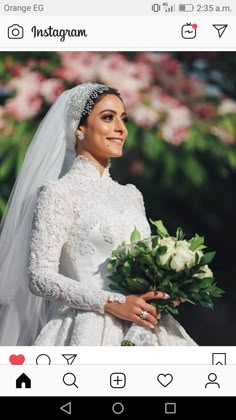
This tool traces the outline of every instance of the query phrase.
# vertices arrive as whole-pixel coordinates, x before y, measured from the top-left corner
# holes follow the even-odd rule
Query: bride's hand
[[[173,301],[171,304],[174,308],[180,305],[180,304],[185,302],[186,300],[187,299],[180,298],[180,299]]]
[[[160,315],[155,307],[147,302],[147,301],[155,299],[168,299],[170,296],[163,292],[155,292],[151,291],[141,295],[130,295],[126,296],[126,302],[122,303],[115,301],[106,303],[104,308],[105,312],[111,313],[113,315],[121,319],[127,320],[138,324],[147,328],[153,328],[157,324],[157,320],[160,319]]]

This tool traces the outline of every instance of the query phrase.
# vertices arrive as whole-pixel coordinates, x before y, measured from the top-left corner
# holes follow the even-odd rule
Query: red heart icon
[[[13,365],[22,365],[24,363],[25,359],[24,355],[21,354],[17,355],[12,354],[9,358],[10,363]]]

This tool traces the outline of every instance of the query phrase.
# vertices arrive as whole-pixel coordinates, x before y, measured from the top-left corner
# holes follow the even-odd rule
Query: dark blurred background
[[[94,52],[6,53],[0,55],[0,217],[2,215],[16,177],[21,167],[26,150],[41,119],[55,99],[64,90],[84,81],[95,81],[111,85],[121,91],[129,118],[129,135],[122,158],[112,162],[112,174],[120,183],[134,183],[143,193],[148,218],[163,220],[170,233],[174,233],[180,225],[188,238],[197,233],[204,237],[209,251],[217,251],[211,266],[219,286],[226,290],[224,297],[216,300],[214,310],[182,304],[178,319],[199,345],[236,345],[236,335],[234,331],[236,323],[236,272],[235,263],[236,207],[235,193],[236,183],[236,52],[170,52],[162,53],[122,52]]]

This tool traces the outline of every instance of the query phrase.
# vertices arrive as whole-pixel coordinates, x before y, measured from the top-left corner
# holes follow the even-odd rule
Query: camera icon
[[[8,38],[11,39],[22,39],[24,36],[24,28],[21,26],[17,24],[13,24],[13,25],[8,27]]]

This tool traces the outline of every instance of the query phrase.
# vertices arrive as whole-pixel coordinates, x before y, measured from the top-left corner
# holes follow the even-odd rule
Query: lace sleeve
[[[143,196],[141,192],[135,185],[131,184],[127,184],[127,186],[132,197],[132,201],[134,202],[139,214],[136,221],[140,222],[139,223],[139,228],[138,230],[142,232],[142,237],[149,237],[151,234],[151,230],[146,215],[146,211]]]
[[[143,196],[141,192],[135,185],[131,184],[127,184],[127,188],[128,187],[130,192],[131,192],[138,207],[141,211],[141,212],[146,218],[146,213]]]
[[[125,297],[120,294],[94,289],[88,286],[83,285],[78,282],[63,275],[58,273],[61,251],[68,238],[73,222],[73,213],[68,200],[56,183],[48,183],[41,187],[37,198],[30,243],[30,247],[28,267],[29,279],[29,286],[32,293],[45,298],[53,300],[59,299],[63,304],[73,308],[104,313],[104,305],[109,301],[115,300],[121,302],[125,302]]]

